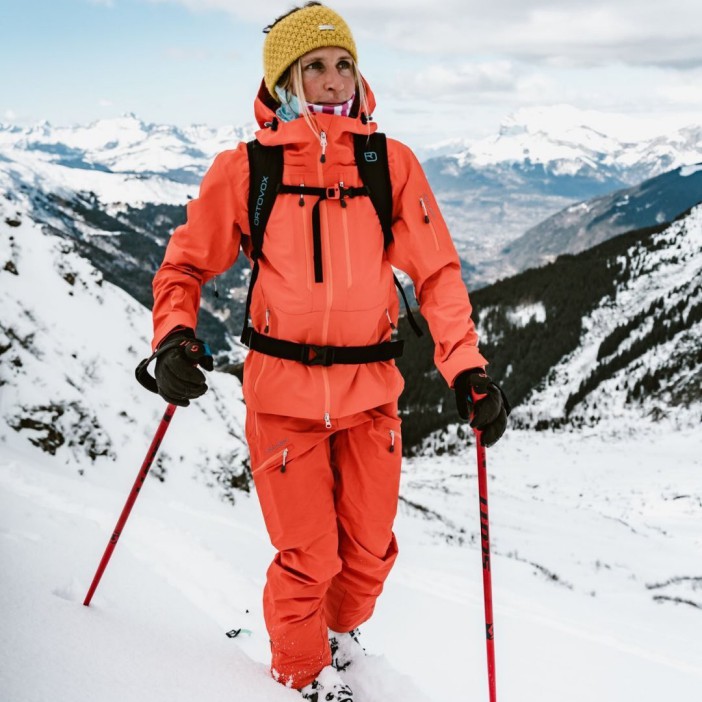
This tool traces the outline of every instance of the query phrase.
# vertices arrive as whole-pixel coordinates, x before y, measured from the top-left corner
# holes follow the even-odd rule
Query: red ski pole
[[[124,507],[100,562],[83,604],[88,606],[104,572],[142,486],[152,465],[160,445],[176,409],[175,404],[168,404],[162,419],[146,455]]]
[[[487,659],[489,694],[490,702],[496,702],[495,654],[494,647],[494,639],[490,551],[489,530],[488,497],[486,459],[486,451],[481,442],[481,434],[480,430],[474,430],[476,441],[480,509],[481,540],[484,602],[486,633]],[[480,399],[474,396],[474,400]]]

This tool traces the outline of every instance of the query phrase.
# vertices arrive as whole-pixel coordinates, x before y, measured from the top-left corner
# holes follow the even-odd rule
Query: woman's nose
[[[344,85],[343,78],[338,71],[335,70],[329,73],[325,86],[327,90],[337,92],[343,89]]]

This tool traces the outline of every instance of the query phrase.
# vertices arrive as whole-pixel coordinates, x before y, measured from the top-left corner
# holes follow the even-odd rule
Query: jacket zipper
[[[392,331],[396,331],[396,326],[392,320],[390,313],[388,308],[387,307],[385,313]]]
[[[270,310],[266,307],[265,314],[265,323],[264,334],[268,334],[270,330]]]
[[[321,131],[320,134],[321,156],[320,159],[321,164],[326,162],[326,150],[328,142],[327,141],[327,135],[325,131]]]
[[[389,431],[390,437],[390,443],[389,450],[392,454],[393,453],[395,449],[395,433],[394,429]]]
[[[286,472],[287,468],[287,458],[289,451],[289,447],[287,447],[280,453],[277,452],[252,471],[257,473],[267,468],[270,464],[274,464],[275,462],[280,461],[280,472]]]
[[[330,318],[333,299],[333,279],[331,261],[331,253],[329,237],[329,219],[327,209],[324,208],[323,216],[324,222],[324,230],[327,236],[323,250],[323,254],[326,259],[327,267],[327,274],[324,278],[324,282],[326,295],[326,300],[322,330],[322,345],[327,345]],[[323,419],[326,429],[331,429],[330,408],[330,394],[329,369],[323,366],[321,370],[324,384],[324,406]],[[324,184],[324,176],[322,164],[325,160],[321,160],[318,169],[319,182]],[[326,148],[326,132],[321,132],[322,137],[323,155]],[[320,211],[320,230],[322,227],[322,214]]]

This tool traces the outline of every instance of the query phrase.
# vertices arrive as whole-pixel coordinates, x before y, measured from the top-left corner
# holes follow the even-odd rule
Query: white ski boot
[[[356,660],[365,656],[365,650],[360,641],[360,630],[356,628],[347,633],[340,633],[329,630],[329,637],[332,659],[331,665],[338,671],[344,671]]]
[[[341,678],[336,670],[331,666],[327,666],[320,671],[316,679],[311,683],[299,690],[303,699],[313,702],[354,702],[353,692],[350,688]]]

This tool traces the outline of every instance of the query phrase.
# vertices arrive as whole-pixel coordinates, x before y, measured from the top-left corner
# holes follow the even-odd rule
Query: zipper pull
[[[325,131],[320,131],[320,142],[322,151],[320,160],[321,164],[326,162],[326,156],[325,154],[327,146],[327,136]]]
[[[281,470],[280,468],[281,473],[285,473],[286,471],[286,463],[288,451],[288,448],[285,448],[282,455],[282,461]]]
[[[267,334],[269,333],[270,323],[270,314],[269,309],[265,309],[265,318],[266,322],[264,330],[264,333]]]
[[[389,312],[389,309],[386,308],[386,316],[390,325],[391,329],[394,331],[396,330],[396,326],[393,322]]]
[[[332,428],[332,422],[331,424],[330,414],[327,412],[325,412],[324,416],[325,428],[330,429]]]
[[[430,223],[430,220],[426,206],[424,202],[424,199],[420,197],[419,200],[422,209],[424,213],[424,222],[426,223]]]
[[[213,293],[215,298],[219,298],[219,293],[217,287],[217,277],[216,275],[213,279]]]
[[[394,430],[390,430],[389,432],[390,436],[390,444],[389,451],[394,454],[395,446],[395,434]]]
[[[299,201],[299,205],[300,207],[304,207],[305,203],[304,198],[304,194],[302,193],[300,193]],[[304,183],[300,183],[300,187],[304,187]]]

